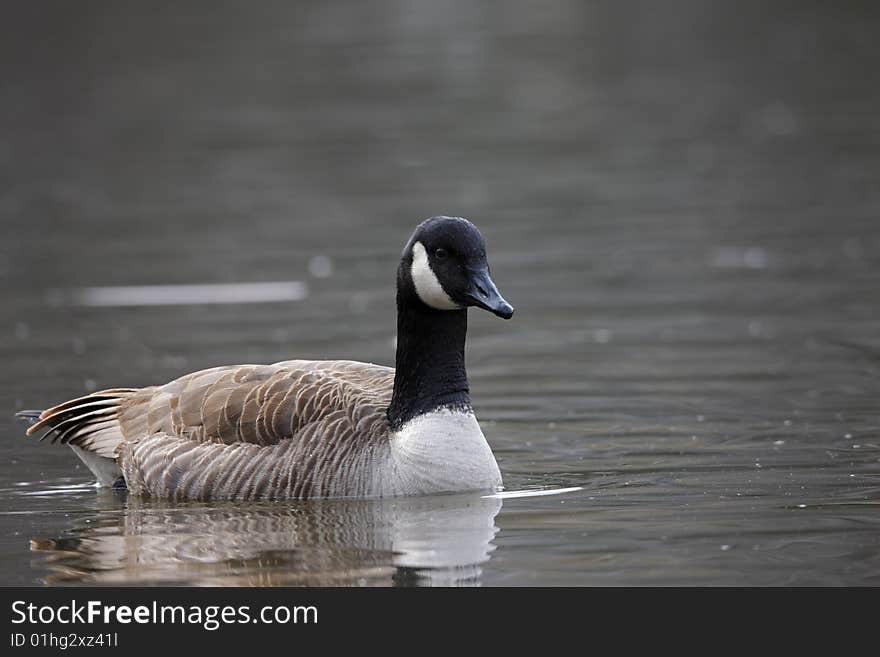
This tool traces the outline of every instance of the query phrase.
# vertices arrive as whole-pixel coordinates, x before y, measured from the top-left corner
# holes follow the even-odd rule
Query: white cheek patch
[[[451,310],[460,308],[449,296],[442,287],[430,265],[427,253],[421,242],[415,242],[412,249],[413,255],[411,270],[411,276],[416,292],[421,300],[428,306],[441,310]]]

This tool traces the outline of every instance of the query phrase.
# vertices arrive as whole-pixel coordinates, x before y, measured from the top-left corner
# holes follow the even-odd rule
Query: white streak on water
[[[745,248],[729,246],[722,246],[714,249],[710,255],[709,262],[710,266],[717,268],[748,269],[766,269],[769,264],[769,254],[763,247],[755,246]]]
[[[32,497],[40,497],[56,495],[66,495],[94,489],[99,486],[97,483],[84,483],[80,484],[72,484],[52,485],[42,489],[27,491],[14,491],[16,495]]]
[[[51,305],[67,304],[98,307],[123,306],[224,304],[259,303],[304,300],[308,294],[307,286],[301,281],[282,281],[274,282],[219,284],[194,284],[76,288],[68,290],[51,290],[46,297]]]
[[[584,487],[570,487],[564,488],[536,490],[504,491],[489,495],[483,496],[483,498],[490,498],[505,499],[544,496],[555,495],[582,490]]]

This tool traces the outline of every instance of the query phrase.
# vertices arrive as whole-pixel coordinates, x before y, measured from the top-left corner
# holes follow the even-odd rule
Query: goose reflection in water
[[[243,586],[459,586],[480,585],[481,564],[488,561],[495,546],[491,543],[498,530],[494,521],[503,501],[474,494],[376,500],[315,501],[281,505],[274,504],[220,505],[188,504],[166,505],[107,491],[99,497],[105,506],[60,538],[31,540],[31,550],[45,554],[43,565],[51,573],[42,580],[48,584],[123,585],[160,584],[176,585]]]

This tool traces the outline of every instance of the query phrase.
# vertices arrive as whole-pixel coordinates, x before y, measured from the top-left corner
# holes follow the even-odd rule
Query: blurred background
[[[512,1],[153,2],[16,0],[6,3],[0,35],[0,289],[0,411],[0,583],[76,582],[277,583],[462,583],[443,569],[469,567],[464,584],[880,584],[880,85],[880,12],[872,2]],[[133,567],[147,547],[192,528],[234,537],[238,508],[188,507],[184,514],[92,490],[89,475],[67,450],[27,442],[11,414],[22,408],[42,408],[101,387],[149,385],[216,364],[341,357],[393,365],[394,274],[400,252],[416,222],[435,214],[467,215],[485,232],[495,281],[518,312],[510,323],[472,312],[467,355],[474,403],[510,490],[581,486],[579,493],[516,499],[484,512],[492,531],[470,536],[480,548],[439,563],[399,546],[399,527],[421,527],[425,507],[364,512],[334,507],[333,523],[358,529],[341,535],[299,530],[320,525],[328,510],[264,510],[276,541],[229,551],[207,545],[161,553],[148,573]],[[82,289],[107,286],[281,282],[296,285],[288,300],[258,303],[96,305]],[[303,542],[340,557],[330,565],[302,561]]]

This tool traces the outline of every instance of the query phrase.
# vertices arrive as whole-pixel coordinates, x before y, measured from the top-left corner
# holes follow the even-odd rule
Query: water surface
[[[880,96],[880,13],[869,4],[676,2],[501,3],[413,2],[219,3],[208,15],[179,3],[17,1],[0,29],[0,172],[0,286],[0,411],[41,408],[100,387],[149,385],[213,365],[304,358],[346,358],[392,364],[394,332],[393,278],[398,255],[415,222],[433,214],[469,215],[486,234],[495,281],[518,311],[510,323],[472,311],[467,358],[475,406],[510,491],[581,487],[559,495],[494,498],[471,494],[407,500],[281,504],[164,504],[92,488],[88,473],[68,450],[24,440],[20,426],[4,419],[0,444],[0,584],[528,585],[880,585]],[[105,305],[82,303],[75,290],[117,286],[228,285],[294,282],[297,296],[259,303]]]

